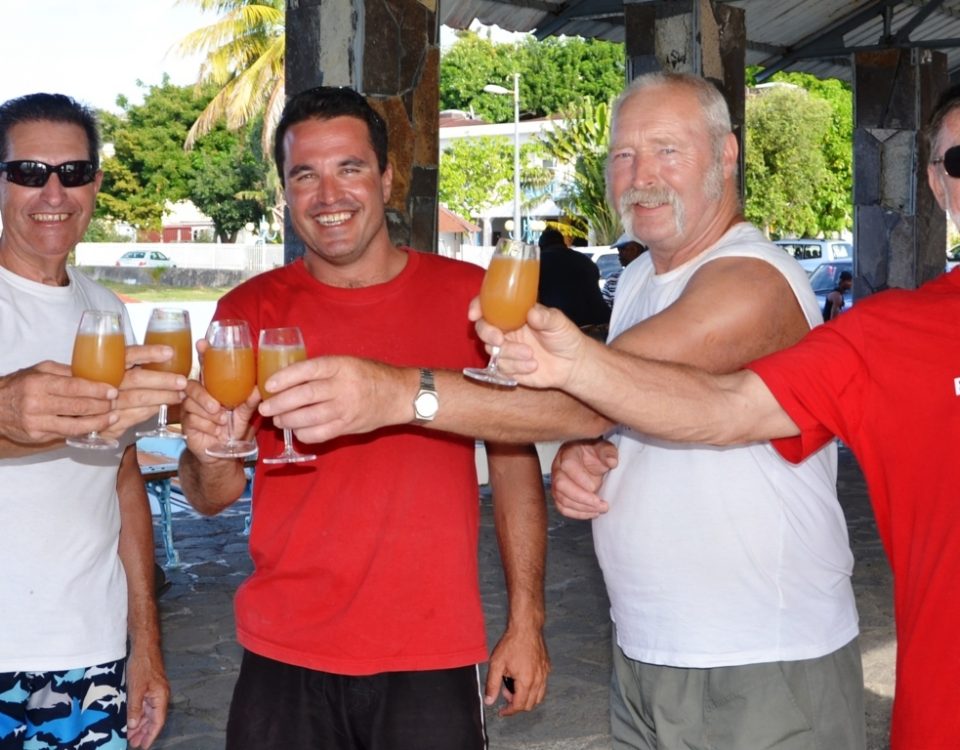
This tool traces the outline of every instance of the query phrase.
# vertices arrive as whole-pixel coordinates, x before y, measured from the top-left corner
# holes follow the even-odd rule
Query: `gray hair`
[[[732,132],[732,124],[728,105],[722,94],[713,83],[703,77],[685,73],[665,72],[652,72],[640,76],[633,80],[614,102],[611,121],[615,125],[621,108],[628,100],[650,88],[662,86],[673,86],[686,88],[695,94],[701,106],[710,137],[713,143],[715,156],[718,161],[721,159],[725,137]]]

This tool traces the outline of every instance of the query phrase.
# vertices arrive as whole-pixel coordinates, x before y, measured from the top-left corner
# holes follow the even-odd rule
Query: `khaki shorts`
[[[614,640],[611,694],[611,719],[614,750],[864,750],[866,746],[862,666],[857,638],[831,654],[815,659],[702,669],[668,667],[638,662],[625,656]]]

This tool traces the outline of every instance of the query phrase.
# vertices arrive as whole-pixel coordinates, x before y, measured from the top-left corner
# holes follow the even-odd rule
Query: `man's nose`
[[[50,174],[46,183],[41,190],[41,196],[48,204],[57,205],[62,203],[66,196],[66,190],[60,181],[59,174],[54,172]]]

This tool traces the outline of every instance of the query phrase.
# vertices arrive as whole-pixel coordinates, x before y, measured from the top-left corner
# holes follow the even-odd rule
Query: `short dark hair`
[[[930,149],[930,157],[932,158],[939,144],[937,142],[943,122],[948,115],[960,108],[960,83],[949,87],[940,95],[928,122],[923,131]]]
[[[284,154],[283,141],[287,130],[293,125],[310,119],[327,120],[343,116],[359,119],[366,124],[370,141],[377,158],[381,174],[386,170],[388,162],[388,139],[386,123],[361,94],[350,88],[321,86],[298,93],[288,100],[276,129],[274,147],[274,157],[282,186],[284,182]]]
[[[852,281],[853,277],[852,272],[848,271],[842,271],[839,277],[839,281]]]
[[[549,246],[566,245],[563,234],[558,230],[551,227],[543,230],[539,238],[538,243],[541,249]]]
[[[99,160],[100,140],[96,116],[93,110],[79,103],[71,97],[61,94],[35,93],[8,100],[0,105],[0,161],[7,161],[9,147],[8,136],[10,129],[15,125],[30,122],[48,122],[74,124],[83,129],[87,137],[89,159],[99,170]]]

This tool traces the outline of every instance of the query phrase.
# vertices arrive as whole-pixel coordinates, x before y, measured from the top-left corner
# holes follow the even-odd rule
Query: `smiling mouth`
[[[324,214],[315,215],[314,219],[317,223],[323,226],[335,226],[344,223],[352,217],[352,213],[348,212],[338,212],[340,213]]]
[[[30,215],[31,219],[38,222],[51,223],[55,223],[67,221],[70,217],[70,214],[66,213],[35,213]]]

